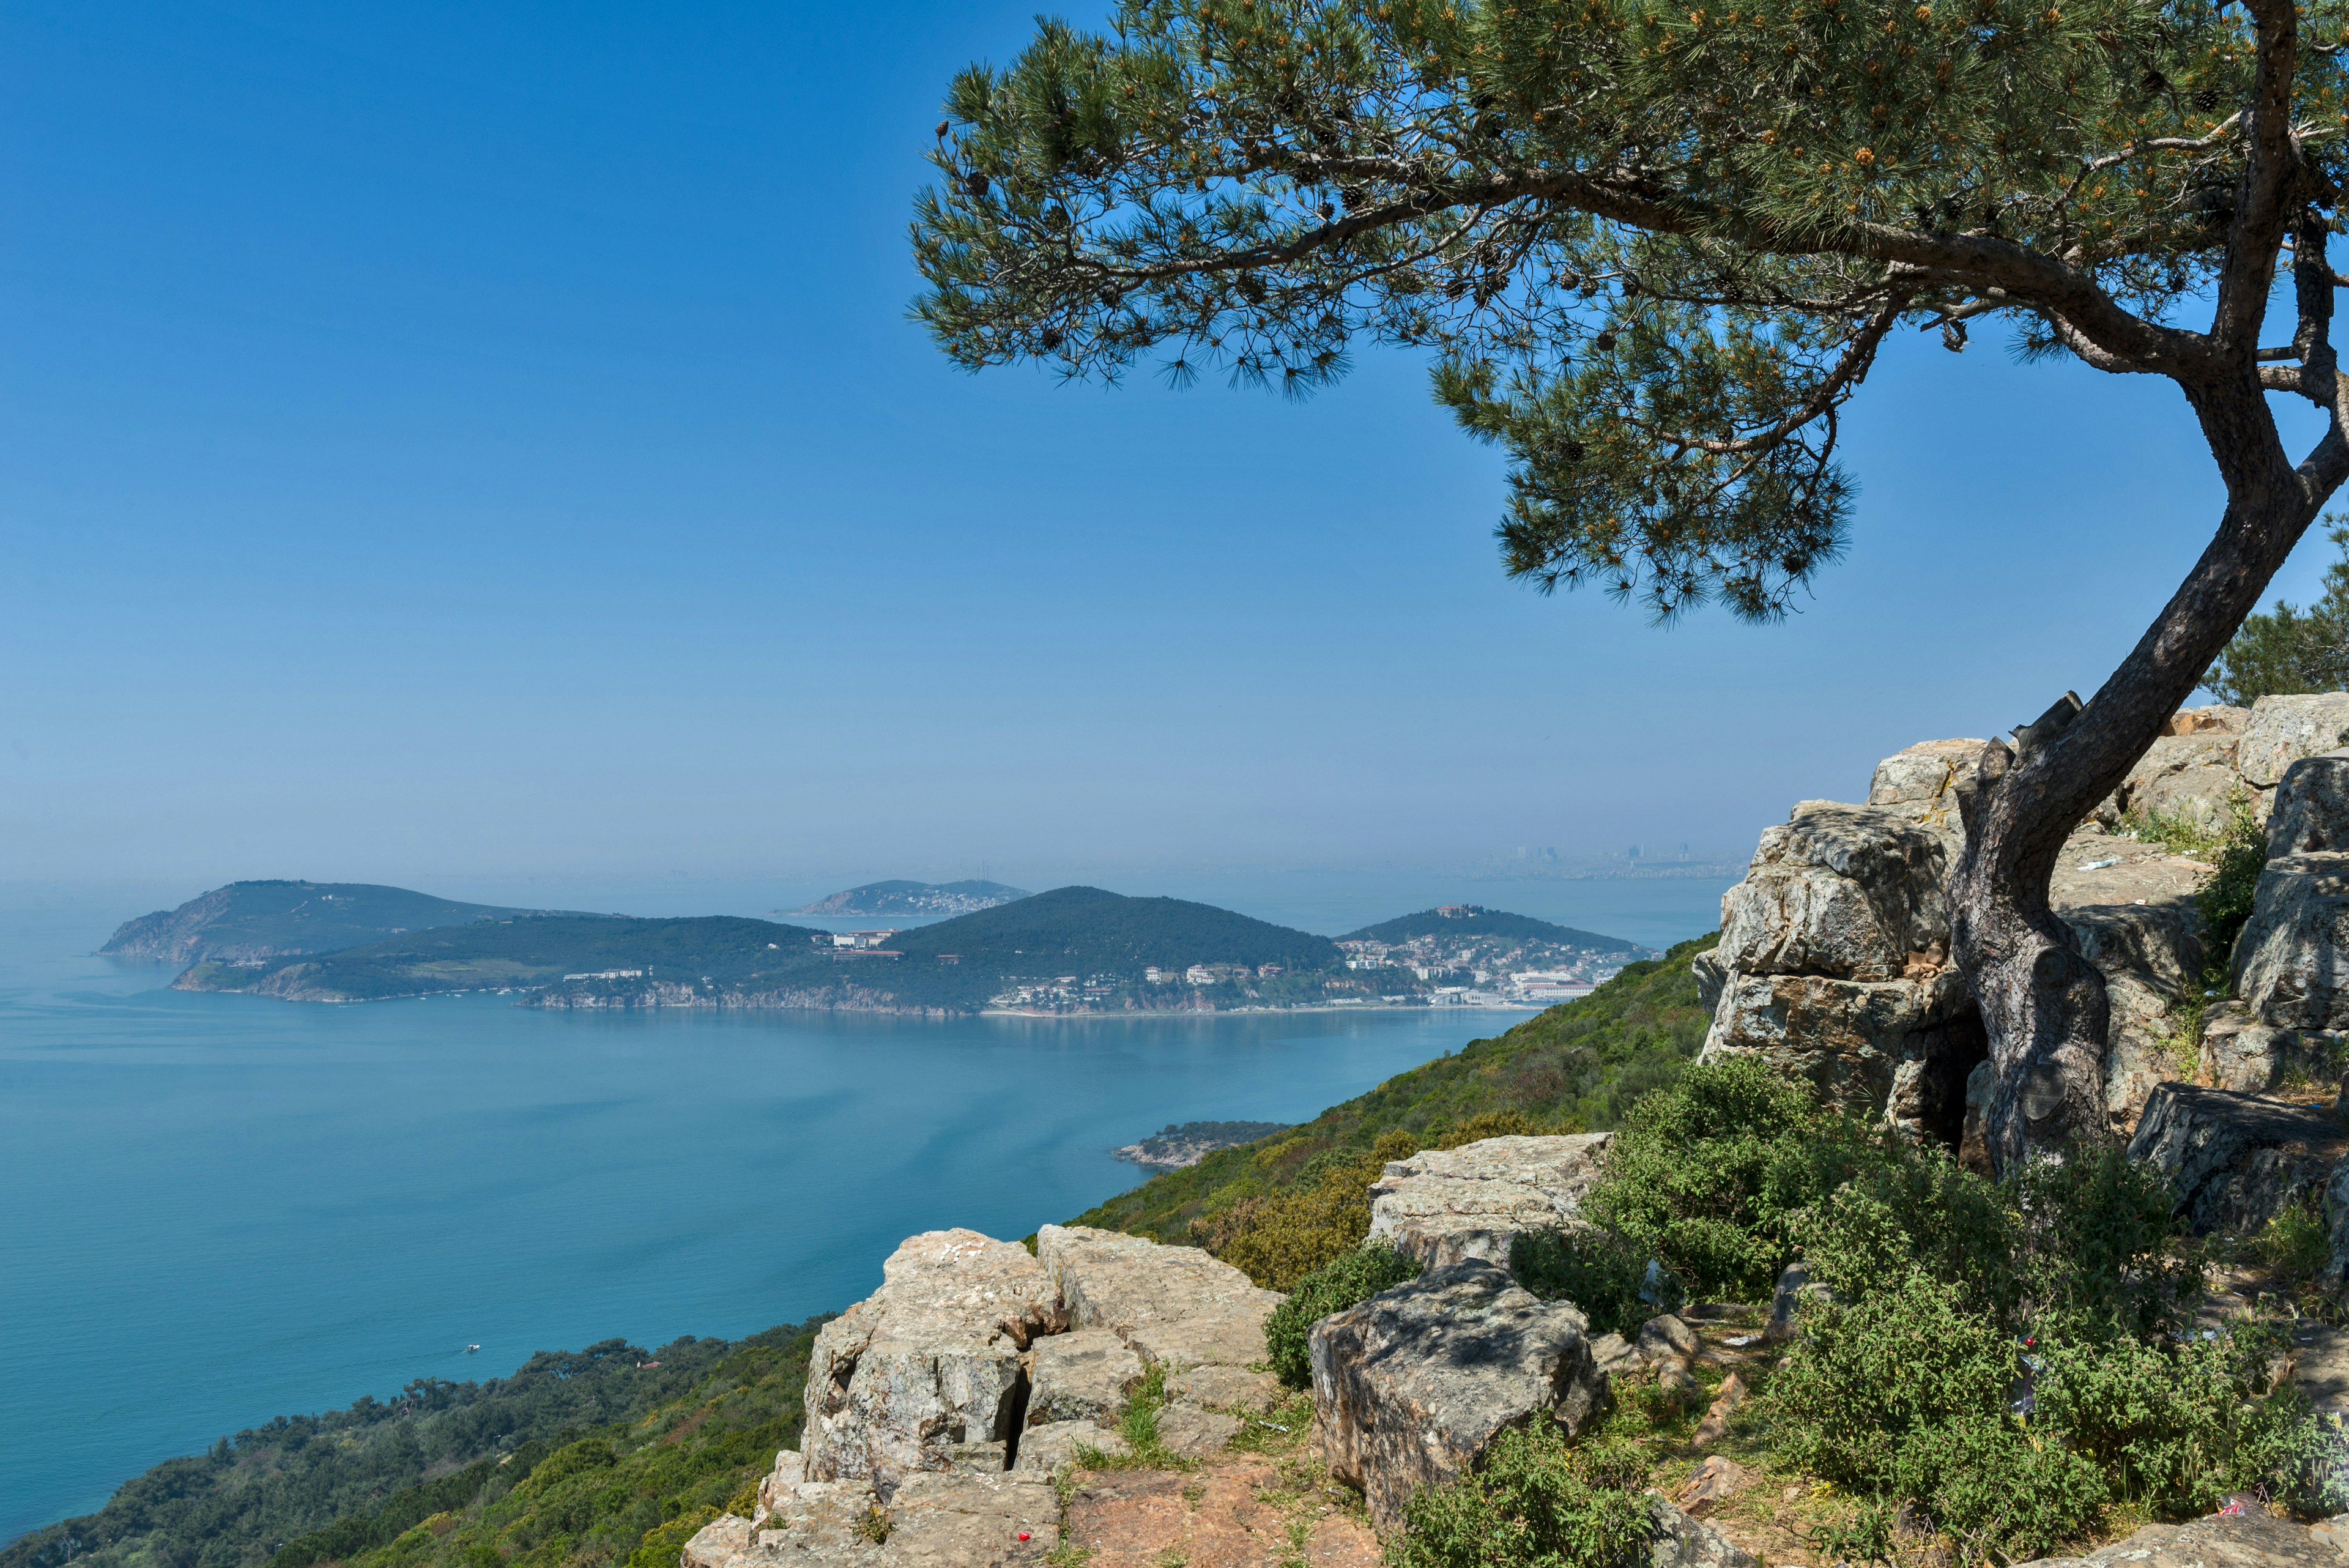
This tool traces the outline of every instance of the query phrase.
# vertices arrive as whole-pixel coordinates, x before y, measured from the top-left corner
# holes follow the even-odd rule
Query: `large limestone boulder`
[[[1940,839],[1892,811],[1822,802],[1798,804],[1789,823],[1764,830],[1745,878],[1723,895],[1720,962],[1744,974],[1814,975],[1864,981],[1897,980],[1910,967],[1911,958],[1948,940],[1948,916],[1941,888],[1948,863]]]
[[[2240,737],[2220,730],[2157,738],[2119,785],[2113,803],[2119,814],[2139,814],[2189,822],[2204,831],[2212,831],[2227,821],[2236,799],[2251,795],[2235,767]]]
[[[1985,742],[1979,739],[1950,739],[1920,742],[1879,762],[1872,776],[1866,804],[1871,807],[1891,810],[1940,839],[1948,857],[1953,861],[1963,846],[1963,827],[1957,805],[1957,791],[1975,775]]]
[[[2246,1234],[2256,1231],[2292,1204],[2321,1189],[2348,1140],[2332,1114],[2224,1090],[2168,1082],[2153,1092],[2128,1150],[2130,1159],[2152,1166],[2169,1178],[2176,1193],[2177,1210],[2194,1234]]]
[[[1318,1433],[1334,1475],[1363,1490],[1373,1521],[1385,1531],[1399,1526],[1404,1501],[1418,1487],[1445,1483],[1474,1467],[1500,1429],[1539,1419],[1576,1435],[1600,1412],[1606,1382],[1594,1363],[1583,1314],[1568,1303],[1540,1302],[1493,1262],[1472,1258],[1388,1291],[1313,1325],[1309,1337]]]
[[[2295,761],[2286,771],[2276,791],[2270,817],[2266,852],[2270,859],[2307,853],[2349,851],[2349,747]]]
[[[1423,1151],[1389,1164],[1371,1188],[1371,1237],[1420,1260],[1428,1268],[1441,1268],[1474,1256],[1507,1266],[1514,1238],[1527,1231],[1558,1228],[1574,1220],[1582,1199],[1599,1178],[1600,1158],[1613,1135],[1601,1133],[1548,1137],[1500,1137],[1443,1151]]]
[[[1779,1070],[1814,1083],[1828,1103],[1863,1115],[1887,1111],[1895,1121],[1921,1129],[1962,1121],[1964,1075],[1984,1054],[1981,1026],[1971,995],[1954,969],[1936,969],[1915,980],[1865,982],[1811,976],[1733,973],[1724,989],[1701,1058],[1709,1061],[1739,1052],[1758,1054]]]
[[[2257,701],[2237,747],[2237,767],[2246,784],[2261,791],[2278,785],[2292,763],[2349,744],[2349,691],[2314,694],[2263,697]]]
[[[1056,1422],[1085,1421],[1106,1427],[1113,1424],[1129,1394],[1142,1381],[1144,1371],[1141,1359],[1112,1329],[1086,1328],[1038,1340],[1030,1356],[1030,1394],[1026,1421],[1030,1428]]]
[[[2023,1564],[2019,1568],[2344,1568],[2342,1551],[2304,1526],[2275,1518],[2255,1505],[2235,1514],[2217,1513],[2180,1524],[2148,1524],[2127,1538],[2079,1558],[2048,1558]]]
[[[1195,1248],[1164,1246],[1138,1237],[1089,1228],[1044,1225],[1038,1233],[1037,1262],[1058,1292],[1071,1328],[1110,1329],[1145,1362],[1165,1363],[1172,1367],[1246,1366],[1265,1357],[1263,1323],[1284,1297],[1255,1285],[1243,1272]]]
[[[2194,1064],[2174,1010],[2198,986],[2204,961],[2203,924],[2190,894],[2165,890],[2146,902],[2124,901],[2059,908],[2058,913],[2071,929],[2084,956],[2106,976],[2110,1012],[2104,1071],[2107,1123],[2116,1135],[2127,1137],[2137,1125],[2147,1098],[2158,1083],[2190,1075]],[[2094,845],[2066,854],[2095,853]]]
[[[2349,852],[2296,854],[2270,861],[2261,875],[2252,912],[2235,945],[2230,969],[2236,993],[2260,1022],[2276,1027],[2306,1030],[2349,1029]]]
[[[819,1331],[806,1384],[805,1469],[812,1481],[871,1480],[885,1501],[909,1474],[951,1469],[956,1446],[1010,1439],[1025,1376],[1021,1355],[1032,1338],[1059,1332],[1066,1323],[1052,1278],[1022,1247],[964,1229],[911,1236],[884,1264],[884,1286]]]

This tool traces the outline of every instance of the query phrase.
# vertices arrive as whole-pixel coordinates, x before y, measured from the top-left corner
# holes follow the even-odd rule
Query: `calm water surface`
[[[523,1010],[494,995],[331,1007],[169,992],[170,971],[88,958],[124,909],[52,902],[0,910],[0,1314],[9,1370],[0,1381],[0,1539],[98,1506],[126,1476],[278,1414],[336,1407],[424,1375],[472,1378],[508,1372],[533,1352],[624,1335],[647,1346],[684,1334],[733,1336],[846,1304],[878,1285],[881,1259],[906,1233],[956,1224],[1009,1238],[1074,1214],[1140,1179],[1107,1151],[1172,1121],[1232,1117],[1297,1120],[1523,1015],[1408,1012],[1059,1023],[989,1019],[941,1023],[816,1014],[600,1016]]]

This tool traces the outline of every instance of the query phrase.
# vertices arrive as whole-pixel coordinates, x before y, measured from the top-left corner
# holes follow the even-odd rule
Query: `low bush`
[[[1690,1067],[1669,1087],[1651,1093],[1634,1106],[1606,1156],[1604,1179],[1585,1200],[1582,1213],[1661,1261],[1693,1293],[1750,1299],[1766,1296],[1795,1250],[1795,1217],[1842,1183],[1876,1146],[1857,1123],[1821,1107],[1809,1085],[1777,1074],[1757,1057],[1742,1054]]]
[[[1370,1220],[1370,1189],[1389,1160],[1405,1158],[1421,1147],[1405,1133],[1384,1134],[1368,1153],[1328,1158],[1301,1190],[1243,1200],[1195,1237],[1207,1251],[1247,1273],[1254,1282],[1267,1289],[1291,1293],[1307,1274],[1356,1250],[1367,1236]]]
[[[1305,1388],[1311,1383],[1308,1340],[1311,1325],[1392,1287],[1417,1278],[1423,1270],[1419,1262],[1379,1242],[1359,1247],[1309,1272],[1298,1281],[1288,1300],[1273,1310],[1263,1330],[1272,1371],[1290,1388]]]
[[[1651,1253],[1617,1232],[1596,1226],[1571,1230],[1550,1230],[1520,1234],[1512,1244],[1511,1270],[1520,1283],[1539,1298],[1569,1302],[1583,1310],[1594,1333],[1635,1334],[1639,1325],[1653,1314],[1677,1310],[1686,1296],[1676,1276],[1653,1264]]]
[[[1635,1450],[1603,1444],[1575,1449],[1547,1423],[1532,1428],[1505,1430],[1493,1440],[1482,1469],[1444,1486],[1421,1489],[1405,1503],[1405,1529],[1389,1548],[1391,1568],[1489,1568],[1497,1564],[1537,1565],[1541,1568],[1621,1568],[1640,1559],[1647,1542],[1646,1464]]]

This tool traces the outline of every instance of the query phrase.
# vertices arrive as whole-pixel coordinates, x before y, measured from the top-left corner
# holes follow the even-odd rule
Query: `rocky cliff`
[[[2265,1091],[2331,1057],[2333,1032],[2349,1025],[2349,973],[2335,981],[2340,936],[2349,935],[2349,692],[2266,698],[2252,707],[2185,710],[2064,847],[2050,900],[2108,983],[2113,1022],[2105,1064],[2107,1116],[2116,1135],[2129,1136],[2157,1085],[2175,1079]],[[1862,804],[1804,801],[1763,836],[1745,877],[1723,897],[1722,943],[1698,961],[1699,979],[1714,1007],[1703,1054],[1754,1052],[1818,1085],[1831,1099],[1924,1137],[1961,1142],[1988,1048],[1971,998],[1950,964],[1944,881],[1964,838],[1955,794],[1977,763],[1981,740],[1921,742],[1878,764]],[[2138,836],[2132,827],[2154,817],[2214,834],[2240,809],[2270,826],[2270,858],[2253,918],[2231,956],[2240,1006],[2220,1008],[2198,1039],[2192,1023],[2209,955],[2196,896],[2214,867]]]

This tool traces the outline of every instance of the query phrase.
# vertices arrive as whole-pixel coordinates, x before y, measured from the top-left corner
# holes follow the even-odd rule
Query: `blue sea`
[[[906,1233],[959,1224],[1010,1239],[1073,1215],[1142,1179],[1110,1152],[1170,1122],[1213,1118],[1299,1120],[1522,1015],[1415,1012],[1071,1022],[990,1019],[937,1022],[818,1014],[580,1014],[524,1010],[492,994],[336,1008],[170,992],[171,971],[88,957],[119,919],[155,905],[50,893],[0,899],[0,1316],[8,1370],[0,1378],[0,1540],[97,1506],[129,1475],[268,1417],[389,1395],[409,1378],[500,1376],[534,1352],[622,1335],[648,1347],[681,1334],[734,1336],[844,1305],[876,1286],[884,1256]],[[1582,884],[1538,914],[1657,944],[1712,928],[1722,882]],[[1268,897],[1237,906],[1328,930],[1351,916]]]

